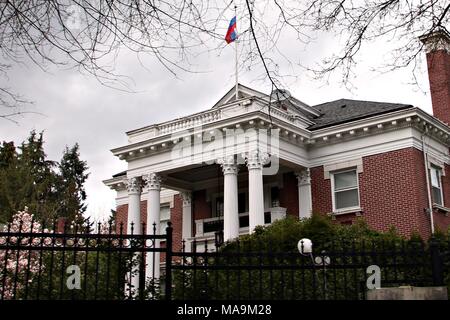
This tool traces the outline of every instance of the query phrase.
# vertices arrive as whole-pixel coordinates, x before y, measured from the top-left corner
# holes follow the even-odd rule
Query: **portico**
[[[128,206],[127,233],[141,233],[142,217],[141,201],[146,199],[146,234],[160,233],[161,188],[179,193],[182,200],[182,238],[185,242],[187,251],[191,249],[191,244],[194,240],[201,241],[208,240],[212,245],[217,232],[223,232],[223,241],[233,240],[243,234],[252,233],[256,227],[266,225],[285,216],[287,208],[280,204],[279,193],[283,187],[283,176],[288,175],[297,179],[297,192],[299,196],[307,192],[299,200],[310,199],[310,189],[305,188],[304,182],[307,169],[299,167],[296,171],[289,167],[281,164],[277,174],[265,176],[263,172],[269,158],[268,154],[262,154],[255,151],[248,154],[232,155],[225,157],[218,158],[214,164],[183,167],[178,169],[129,178],[126,182],[128,194]],[[297,207],[305,209],[300,213],[304,218],[311,213],[311,203],[299,203]],[[205,194],[204,198],[196,198],[200,194]]]
[[[223,232],[223,240],[228,241],[247,233],[253,233],[256,227],[266,225],[289,214],[299,217],[308,217],[311,213],[311,185],[305,179],[309,165],[307,149],[311,134],[306,128],[314,123],[308,118],[318,112],[298,101],[290,102],[285,109],[273,108],[269,111],[268,97],[241,85],[239,99],[231,92],[223,97],[212,109],[182,118],[128,132],[129,144],[111,151],[129,165],[125,174],[105,182],[115,190],[128,206],[127,233],[161,233],[161,209],[164,204],[161,200],[161,191],[169,192],[173,195],[178,194],[181,201],[181,238],[187,250],[192,250],[192,243],[197,239],[212,245],[216,235]],[[284,204],[279,197],[282,189],[297,199],[296,204]],[[147,261],[147,272],[159,278],[159,271],[152,269],[155,261]],[[284,188],[284,177],[288,177],[290,185],[297,178],[297,183],[288,191]],[[145,218],[143,217],[142,201],[146,201]],[[146,230],[142,230],[141,226],[145,219]]]

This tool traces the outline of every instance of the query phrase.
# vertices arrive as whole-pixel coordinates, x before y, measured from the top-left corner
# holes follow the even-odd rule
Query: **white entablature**
[[[421,148],[420,136],[425,132],[435,153],[443,162],[448,163],[448,148],[450,140],[449,127],[418,108],[410,108],[368,117],[311,131],[307,128],[314,124],[314,118],[321,115],[319,111],[293,98],[281,106],[271,101],[268,96],[244,86],[240,86],[239,99],[235,101],[233,89],[229,91],[220,101],[209,110],[166,122],[145,127],[128,132],[129,141],[127,145],[112,150],[113,154],[128,162],[127,176],[141,175],[153,171],[158,172],[170,170],[196,163],[213,163],[219,156],[210,149],[217,150],[217,144],[220,139],[225,147],[228,132],[243,132],[244,141],[234,140],[231,154],[239,154],[250,151],[249,146],[260,150],[261,144],[260,137],[252,134],[254,130],[277,137],[277,156],[290,164],[310,167],[353,158],[357,154],[361,156],[383,152],[409,146]],[[185,145],[192,147],[187,156],[180,151],[178,155],[174,150],[183,149]],[[202,146],[200,153],[195,146]]]
[[[201,126],[207,126],[219,122],[224,125],[231,124],[236,116],[250,116],[259,112],[268,116],[274,120],[285,122],[299,128],[306,128],[314,123],[308,118],[320,115],[320,112],[293,98],[291,102],[283,104],[285,109],[277,107],[275,101],[270,101],[270,97],[259,92],[239,85],[239,100],[234,99],[235,93],[231,90],[210,109],[205,111],[193,114],[161,123],[148,126],[127,132],[129,144],[134,144],[150,139],[174,134]],[[268,106],[270,102],[271,106],[270,111]]]

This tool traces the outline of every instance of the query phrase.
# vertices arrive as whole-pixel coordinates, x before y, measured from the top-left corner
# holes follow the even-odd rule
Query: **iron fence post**
[[[173,229],[171,225],[171,224],[170,220],[166,229],[166,250],[165,265],[166,269],[165,284],[165,299],[167,300],[171,300],[172,296],[172,254],[173,250],[172,245],[172,233]]]
[[[432,237],[430,241],[430,254],[431,258],[432,268],[433,286],[441,286],[444,284],[443,267],[443,263],[440,251],[439,243],[436,238]]]

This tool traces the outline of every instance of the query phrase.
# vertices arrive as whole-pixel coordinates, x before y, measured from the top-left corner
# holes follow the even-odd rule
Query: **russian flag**
[[[236,16],[231,19],[228,30],[226,34],[225,39],[228,44],[236,40],[237,36],[236,29]]]

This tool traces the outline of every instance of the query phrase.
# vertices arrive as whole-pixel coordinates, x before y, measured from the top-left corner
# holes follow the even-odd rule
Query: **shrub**
[[[330,218],[320,215],[314,215],[310,218],[299,221],[291,216],[265,227],[258,227],[253,234],[240,237],[238,241],[232,241],[223,245],[217,254],[202,255],[197,259],[185,260],[184,265],[190,265],[188,269],[178,270],[174,277],[174,297],[180,299],[331,299],[360,299],[364,297],[366,289],[366,268],[374,263],[382,268],[382,283],[386,286],[410,284],[419,285],[431,278],[429,265],[430,261],[428,256],[419,252],[425,253],[425,243],[420,239],[403,239],[394,230],[384,233],[371,230],[362,219],[350,226],[341,225],[333,223]],[[310,238],[313,243],[314,257],[320,256],[322,252],[331,259],[331,264],[326,272],[312,260],[313,256],[303,256],[298,253],[297,242],[303,238]],[[204,269],[204,265],[213,267]]]

